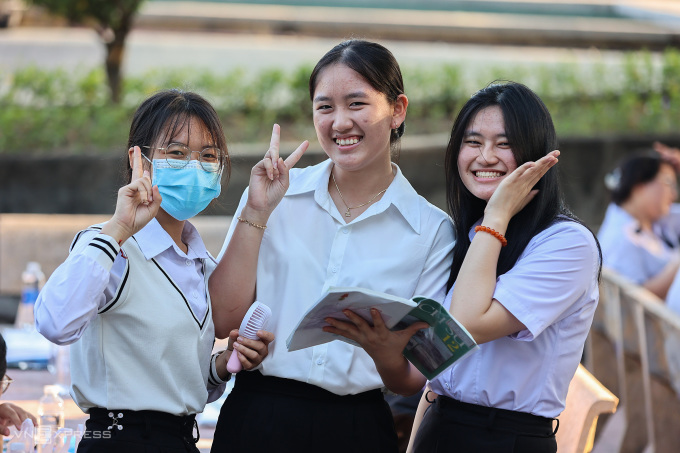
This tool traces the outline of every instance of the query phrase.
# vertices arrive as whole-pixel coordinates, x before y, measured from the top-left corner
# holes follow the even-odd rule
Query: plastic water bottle
[[[11,453],[29,453],[33,450],[23,442],[17,442],[15,443],[9,444],[9,447],[7,451]]]
[[[34,306],[40,290],[44,284],[45,278],[44,274],[39,263],[35,262],[28,262],[26,269],[22,273],[22,282],[23,284],[21,296],[21,301],[18,308],[15,324],[16,327],[22,328],[35,329],[34,312]]]
[[[11,453],[30,453],[29,447],[24,443],[22,442],[16,442],[18,443],[13,443],[9,445],[9,447],[7,451]]]
[[[46,445],[51,444],[58,429],[63,428],[65,416],[64,409],[64,401],[59,395],[60,387],[53,385],[46,385],[44,388],[44,394],[39,401],[38,412],[38,427],[36,439],[38,448],[36,452],[41,453],[51,450],[45,448]]]
[[[51,354],[48,363],[48,371],[56,376],[54,384],[59,387],[59,395],[67,395],[71,384],[70,365],[70,347],[66,345],[61,345],[51,344]]]

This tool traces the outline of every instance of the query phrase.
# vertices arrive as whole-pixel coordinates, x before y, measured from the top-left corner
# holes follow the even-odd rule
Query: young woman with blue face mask
[[[36,326],[45,337],[57,344],[71,344],[71,395],[82,410],[91,415],[77,452],[145,452],[152,448],[165,452],[197,452],[194,435],[195,415],[221,394],[230,375],[226,369],[226,361],[236,350],[244,369],[251,369],[259,364],[267,353],[273,334],[260,331],[260,341],[244,339],[234,342],[238,332],[232,332],[227,350],[212,354],[215,336],[210,295],[206,283],[217,263],[206,249],[197,231],[187,220],[202,211],[220,192],[222,174],[230,169],[224,134],[217,113],[206,100],[195,93],[167,90],[153,95],[141,104],[133,117],[128,144],[128,184],[119,190],[115,213],[109,221],[83,230],[75,238],[68,258],[50,277],[36,303]]]

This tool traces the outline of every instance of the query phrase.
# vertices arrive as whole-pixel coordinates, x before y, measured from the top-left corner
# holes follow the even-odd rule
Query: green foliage
[[[46,8],[51,13],[63,17],[75,24],[82,24],[94,20],[103,28],[109,27],[114,31],[119,29],[119,27],[128,21],[130,16],[134,15],[144,0],[118,0],[114,1],[108,0],[29,0],[32,4]]]
[[[277,69],[266,70],[255,74],[239,70],[223,74],[192,70],[152,71],[140,77],[128,77],[123,86],[123,95],[121,104],[111,104],[103,70],[67,72],[62,70],[41,70],[33,67],[0,76],[0,153],[37,153],[52,152],[71,153],[119,150],[126,140],[130,119],[138,103],[158,89],[175,87],[199,92],[212,102],[221,116],[229,142],[268,142],[272,122],[282,123],[283,140],[314,139],[308,88],[309,67],[301,67],[288,73]],[[680,116],[680,51],[671,49],[661,54],[638,52],[629,54],[622,64],[607,62],[591,65],[559,64],[530,68],[515,66],[472,70],[464,66],[444,65],[437,67],[404,67],[403,71],[409,103],[407,130],[408,135],[448,132],[456,113],[471,94],[495,79],[515,80],[527,84],[539,94],[551,112],[560,136],[590,136],[614,133],[633,134],[664,134],[677,132],[677,120]]]

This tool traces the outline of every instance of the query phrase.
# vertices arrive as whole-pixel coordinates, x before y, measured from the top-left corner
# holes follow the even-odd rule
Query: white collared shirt
[[[41,291],[35,305],[36,328],[49,340],[58,344],[69,344],[78,340],[89,323],[97,314],[98,310],[107,305],[114,297],[125,270],[125,259],[119,254],[115,256],[115,260],[107,259],[106,252],[87,246],[98,233],[119,249],[113,239],[94,230],[84,232],[78,237],[67,259],[53,273]],[[147,259],[155,258],[183,292],[197,319],[203,319],[207,310],[207,300],[201,259],[214,259],[209,253],[195,228],[186,221],[181,239],[189,246],[186,254],[178,247],[156,219],[152,220],[135,235],[141,250]]]
[[[612,202],[608,207],[598,234],[603,256],[603,265],[610,268],[635,283],[641,285],[661,272],[671,259],[679,253],[678,236],[680,232],[679,213],[680,205],[673,205],[670,215],[653,225],[653,232],[640,230],[639,222],[624,209]]]
[[[590,328],[599,296],[598,281],[599,254],[593,236],[587,228],[573,221],[561,221],[552,225],[532,238],[512,269],[498,277],[493,296],[527,328],[523,331],[479,345],[477,352],[457,362],[429,383],[435,393],[473,404],[530,413],[545,417],[557,417],[564,408],[568,387],[581,359],[584,343]],[[453,288],[446,298],[445,306],[450,307]],[[475,234],[473,228],[470,233],[471,239]]]
[[[451,262],[454,233],[449,217],[416,193],[395,164],[395,177],[383,197],[350,223],[346,223],[329,194],[327,188],[333,161],[327,160],[320,164],[302,169],[291,169],[289,190],[269,219],[260,250],[257,272],[257,300],[269,306],[274,312],[267,328],[277,336],[260,368],[263,374],[298,380],[318,386],[340,395],[355,394],[384,386],[373,361],[363,349],[338,341],[294,352],[287,352],[286,340],[307,309],[331,286],[354,286],[368,288],[406,298],[422,295],[443,302]],[[220,256],[224,253],[237,222],[232,222]],[[247,199],[247,189],[236,212],[240,213]]]

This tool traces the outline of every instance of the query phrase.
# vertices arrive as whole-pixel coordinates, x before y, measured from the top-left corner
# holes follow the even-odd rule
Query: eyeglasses
[[[14,380],[7,375],[5,375],[0,382],[0,395],[4,393],[9,387],[10,385],[13,381]]]
[[[200,151],[193,151],[186,145],[179,143],[171,143],[166,147],[159,147],[143,146],[144,148],[163,151],[164,158],[170,166],[174,168],[184,168],[189,162],[193,153],[199,153],[198,159],[203,169],[208,172],[217,172],[221,171],[224,162],[226,158],[226,154],[216,147],[207,147]],[[150,162],[152,161],[146,156],[143,156]]]

